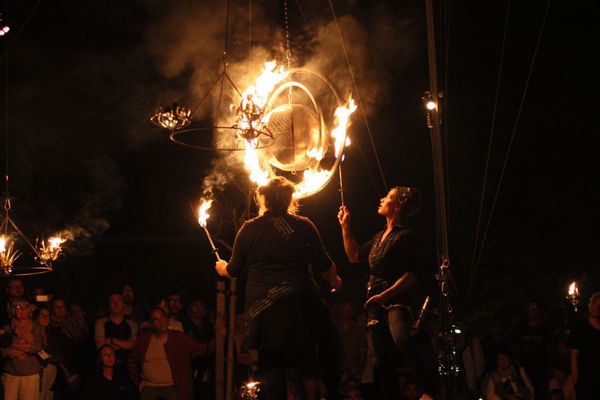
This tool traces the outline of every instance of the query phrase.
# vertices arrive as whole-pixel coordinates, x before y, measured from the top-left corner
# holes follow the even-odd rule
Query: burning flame
[[[207,212],[210,208],[212,204],[213,200],[209,199],[210,200],[203,200],[198,210],[198,222],[202,228],[207,226],[207,220],[210,216]]]
[[[577,285],[575,281],[574,281],[569,285],[568,294],[570,296],[577,296],[579,293]]]
[[[276,61],[270,61],[265,63],[262,73],[256,80],[254,86],[248,87],[242,96],[245,100],[249,96],[251,97],[255,105],[263,108],[265,105],[269,95],[280,81],[286,78],[289,75],[284,70],[283,66],[278,67]]]
[[[330,134],[335,141],[335,156],[338,157],[341,152],[342,146],[347,146],[351,143],[346,136],[346,132],[348,125],[350,116],[357,108],[356,104],[350,95],[346,104],[337,108],[334,114],[336,118],[335,122],[335,126]]]
[[[257,151],[252,143],[245,142],[246,149],[244,157],[244,162],[246,170],[249,172],[249,177],[251,181],[259,185],[262,185],[267,183],[269,179],[269,172],[261,168],[260,162]]]
[[[6,242],[7,242],[6,238],[2,235],[1,237],[0,235],[0,253],[5,253],[6,251]]]
[[[327,170],[321,170],[317,171],[305,170],[303,175],[304,179],[302,183],[296,186],[296,190],[293,195],[296,198],[301,198],[307,195],[315,192],[328,180],[331,175],[331,171]]]
[[[60,235],[59,236],[51,237],[50,237],[48,241],[50,250],[53,251],[60,248],[61,244],[65,242],[66,240],[67,239],[62,239]]]

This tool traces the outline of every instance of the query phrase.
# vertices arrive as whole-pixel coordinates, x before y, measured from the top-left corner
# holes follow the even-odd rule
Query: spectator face
[[[530,302],[528,305],[527,312],[527,316],[529,320],[539,319],[541,315],[541,311],[539,306],[538,304],[534,302]]]
[[[131,285],[127,284],[123,286],[122,293],[121,292],[124,301],[132,305],[135,299],[135,291],[134,289]]]
[[[110,314],[113,315],[122,315],[124,312],[124,305],[122,296],[119,294],[114,294],[109,297],[109,304]]]
[[[38,314],[37,317],[37,321],[36,321],[40,326],[45,328],[49,325],[50,321],[50,314],[49,310],[45,309],[41,309]]]
[[[411,382],[405,384],[402,391],[403,395],[404,398],[408,400],[415,400],[419,399],[419,392],[416,383]]]
[[[203,302],[198,300],[194,300],[190,304],[188,308],[188,315],[192,318],[204,318],[207,314],[207,310],[206,306]]]
[[[512,363],[511,364],[511,360],[509,356],[505,354],[498,354],[497,359],[497,367],[500,369],[505,369],[510,367]]]
[[[31,308],[29,304],[25,302],[17,302],[14,306],[15,319],[20,320],[25,320],[31,318],[32,309]]]
[[[354,312],[352,306],[349,302],[345,302],[341,305],[340,310],[340,316],[342,320],[347,321],[351,320],[353,317]]]
[[[8,284],[6,290],[7,293],[10,298],[20,298],[24,296],[24,287],[23,282],[19,279],[13,279],[8,282]]]
[[[162,312],[158,310],[152,310],[150,317],[150,321],[152,328],[155,332],[160,333],[166,332],[168,327],[168,323],[166,315]]]
[[[173,295],[169,295],[168,298],[168,308],[169,312],[171,315],[175,315],[179,313],[183,308],[182,300],[180,295],[175,294]]]
[[[114,367],[114,366],[116,362],[116,358],[114,350],[109,346],[104,346],[106,347],[103,347],[100,354],[101,362],[103,367],[109,367],[107,368]]]
[[[596,318],[600,318],[600,297],[597,297],[590,303],[589,308],[589,315],[592,317]]]
[[[52,312],[55,318],[65,318],[67,315],[67,308],[65,303],[64,300],[57,299],[52,302]]]
[[[76,303],[72,303],[70,306],[70,312],[72,317],[76,319],[85,319],[85,314],[86,314],[82,306]]]

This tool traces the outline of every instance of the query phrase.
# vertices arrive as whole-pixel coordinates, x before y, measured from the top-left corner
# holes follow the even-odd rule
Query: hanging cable
[[[479,236],[480,230],[487,184],[492,147],[495,131],[495,126],[503,69],[504,58],[506,47],[506,43],[510,13],[510,0],[507,0],[505,15],[503,36],[500,55],[499,64],[493,110],[485,165],[480,200],[475,236],[470,266],[469,270],[467,291],[465,299],[469,298],[473,282],[473,273],[479,241]]]
[[[447,213],[446,211],[447,224],[450,225],[450,184],[449,151],[448,128],[448,91],[449,57],[450,29],[450,20],[451,0],[444,1],[444,13],[442,23],[443,28],[444,26],[444,40],[443,44],[444,54],[444,77],[443,88],[444,106],[442,109],[442,117],[444,124],[444,164],[446,193],[446,197]]]
[[[526,81],[521,98],[516,118],[511,135],[508,148],[505,157],[499,180],[492,204],[490,212],[482,238],[481,243],[475,264],[473,274],[473,281],[474,281],[484,248],[485,242],[493,216],[508,163],[512,146],[513,145],[521,115],[525,101],[529,85],[535,64],[537,55],[541,42],[551,3],[551,0],[547,1],[545,12],[538,35],[535,48],[529,68]]]
[[[370,142],[378,167],[381,179],[384,185],[384,189],[387,189],[387,184],[380,160],[374,141],[371,128],[365,113],[360,94],[356,81],[354,73],[352,68],[339,23],[331,0],[329,0],[330,7],[336,26],[342,48],[352,81],[354,90],[356,94],[357,102],[360,108],[362,117],[369,136]],[[380,197],[382,192],[380,191],[378,185],[376,188]]]

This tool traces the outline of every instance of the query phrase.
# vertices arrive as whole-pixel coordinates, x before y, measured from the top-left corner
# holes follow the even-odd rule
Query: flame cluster
[[[258,185],[262,185],[268,182],[275,174],[266,161],[261,158],[259,152],[256,148],[258,143],[258,136],[254,130],[261,129],[269,117],[264,115],[264,108],[270,95],[278,84],[290,75],[281,66],[277,67],[275,60],[265,63],[262,74],[257,78],[254,86],[250,86],[242,95],[241,111],[245,109],[259,114],[252,115],[248,112],[241,112],[242,118],[238,126],[242,129],[246,129],[252,131],[243,135],[246,140],[245,144],[244,165],[250,180]],[[334,122],[330,134],[333,144],[333,150],[335,158],[339,158],[345,146],[349,145],[350,141],[346,134],[351,116],[358,107],[350,95],[345,105],[338,106],[334,113]],[[303,171],[303,180],[296,185],[295,198],[302,198],[317,192],[326,184],[334,171],[319,169],[308,169]],[[319,161],[324,158],[323,149],[311,148],[307,150],[307,156]]]

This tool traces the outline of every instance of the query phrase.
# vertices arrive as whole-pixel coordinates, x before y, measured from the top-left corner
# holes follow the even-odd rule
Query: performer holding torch
[[[345,251],[351,263],[356,263],[367,260],[370,268],[368,299],[365,305],[368,312],[368,329],[374,348],[376,359],[376,376],[383,399],[396,399],[401,398],[397,374],[398,361],[395,356],[397,352],[396,348],[403,350],[410,333],[411,325],[411,311],[410,306],[414,297],[413,290],[416,280],[414,263],[411,259],[412,253],[412,233],[409,226],[420,211],[420,190],[408,187],[394,187],[380,201],[378,214],[386,219],[386,227],[363,245],[359,245],[354,236],[350,226],[350,212],[344,204],[339,208],[338,219],[341,227]]]
[[[286,178],[276,177],[257,189],[256,195],[259,208],[259,216],[244,223],[236,237],[230,261],[218,260],[215,266],[218,273],[225,277],[237,277],[247,271],[246,304],[246,336],[242,351],[248,351],[254,364],[258,365],[257,377],[264,384],[261,393],[265,393],[269,400],[285,399],[287,390],[285,375],[286,368],[296,368],[303,378],[305,399],[317,399],[318,375],[321,368],[318,349],[323,339],[323,331],[329,329],[330,319],[326,305],[322,302],[310,270],[310,266],[317,271],[336,289],[341,289],[341,280],[337,275],[336,267],[326,251],[316,228],[308,218],[295,215],[297,204],[293,197],[294,187]]]

